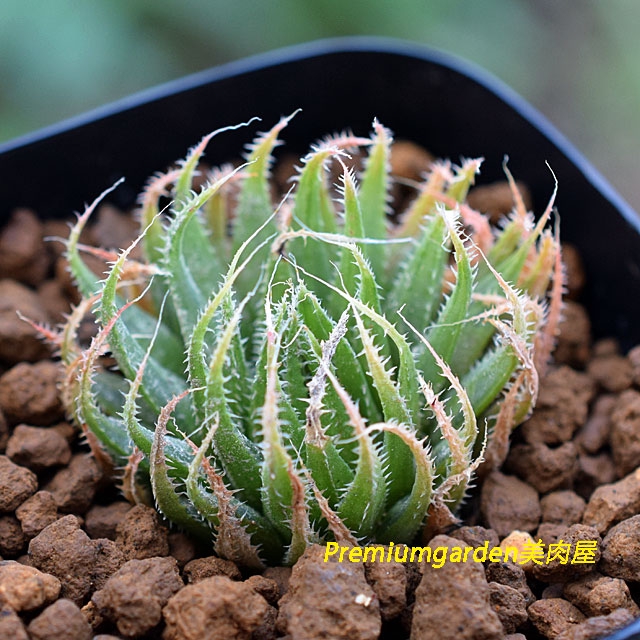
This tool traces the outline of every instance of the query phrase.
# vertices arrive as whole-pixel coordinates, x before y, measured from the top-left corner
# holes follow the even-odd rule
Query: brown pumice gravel
[[[0,518],[0,557],[9,558],[16,558],[23,552],[27,539],[23,531],[20,523],[14,515],[2,515]]]
[[[519,530],[532,531],[537,527],[541,514],[539,501],[537,492],[532,487],[513,476],[508,476],[496,471],[491,473],[485,480],[482,487],[481,510],[484,518],[488,525],[497,532],[502,538],[515,529]]]
[[[612,394],[606,394],[598,397],[593,404],[590,415],[580,430],[576,439],[580,449],[590,454],[595,454],[608,443],[611,431],[611,415],[617,404],[617,396]]]
[[[161,638],[165,640],[217,640],[221,639],[250,640],[253,634],[264,622],[269,610],[269,606],[265,599],[260,595],[247,583],[235,582],[224,576],[214,576],[183,588],[170,599],[163,611],[166,626]],[[303,638],[312,636],[292,635],[292,638]],[[313,615],[314,611],[308,611],[302,616]]]
[[[260,575],[251,575],[245,582],[245,584],[249,585],[271,605],[276,606],[281,596],[280,590],[277,583],[275,581]]]
[[[0,377],[0,406],[7,420],[11,424],[25,423],[31,425],[46,426],[54,424],[63,418],[63,408],[58,393],[58,383],[60,372],[58,364],[49,360],[43,360],[34,364],[20,363],[14,366]]]
[[[563,311],[563,316],[559,326],[560,334],[554,354],[554,362],[582,369],[586,366],[591,354],[591,324],[586,311],[583,306],[571,300],[566,300]]]
[[[540,442],[533,444],[518,444],[513,446],[510,451],[505,465],[507,469],[514,472],[529,485],[542,494],[556,490],[570,488],[578,470],[578,450],[574,442],[566,442],[559,446],[552,448],[544,443]]]
[[[85,515],[85,529],[91,538],[107,538],[112,540],[116,540],[117,531],[117,527],[133,506],[129,503],[120,500],[107,505],[94,504]]]
[[[82,605],[90,594],[95,583],[105,579],[105,574],[115,571],[124,560],[121,553],[115,546],[109,547],[107,543],[114,544],[110,541],[91,540],[80,528],[80,522],[75,515],[67,515],[47,527],[29,543],[29,556],[33,566],[58,578],[62,585],[61,596],[73,600],[77,605]]]
[[[91,627],[76,604],[67,599],[59,599],[47,608],[28,625],[27,630],[32,640],[67,640],[71,638],[75,640],[90,640],[93,636]]]
[[[116,542],[127,560],[150,558],[156,556],[167,556],[169,552],[168,529],[161,524],[157,513],[154,509],[141,505],[137,505],[125,513],[116,530]]]
[[[16,509],[15,514],[20,523],[25,536],[30,539],[36,536],[45,528],[57,520],[58,516],[58,509],[53,495],[46,491],[38,491],[26,500]]]
[[[553,492],[546,495],[540,500],[541,514],[541,518],[542,522],[557,524],[568,526],[573,523],[580,522],[582,518],[586,505],[585,500],[572,491],[565,490]]]
[[[297,640],[314,640],[330,629],[332,638],[336,640],[373,640],[379,636],[381,625],[380,605],[375,593],[365,579],[365,571],[362,564],[332,561],[331,557],[327,563],[323,561],[325,551],[323,546],[314,545],[306,550],[293,569],[288,591],[280,601],[278,628],[283,634],[288,634]]]
[[[602,542],[602,557],[600,568],[605,574],[633,583],[640,582],[640,515],[636,515],[621,522],[610,529]]]
[[[425,564],[423,578],[415,593],[415,601],[411,631],[411,640],[420,640],[424,638],[454,638],[465,639],[482,638],[488,640],[503,638],[504,630],[501,622],[491,603],[491,590],[487,582],[483,566],[470,559],[466,562],[454,563],[447,562],[440,568],[435,568],[430,564]],[[429,544],[430,548],[460,546],[459,541],[444,535],[438,535]]]
[[[364,566],[366,579],[373,590],[380,604],[380,612],[383,621],[393,620],[399,616],[407,605],[407,572],[404,564],[399,562],[382,563],[378,562],[366,562]]]
[[[513,588],[496,582],[489,582],[489,588],[490,602],[491,606],[496,613],[506,633],[513,633],[528,620],[525,597],[520,592]]]
[[[10,638],[13,640],[30,640],[25,627],[20,617],[9,606],[0,604],[0,637],[6,638]]]
[[[581,610],[585,615],[592,616],[607,615],[620,608],[627,609],[635,617],[640,616],[640,610],[632,598],[627,584],[622,579],[607,577],[595,571],[585,576],[565,583],[563,589],[563,596]]]
[[[4,454],[6,450],[6,446],[10,436],[9,429],[6,419],[0,407],[0,454]]]
[[[74,513],[84,515],[91,505],[95,496],[98,486],[102,479],[102,472],[95,460],[87,453],[74,454],[69,464],[54,475],[44,488],[52,494],[59,510],[64,513]]]
[[[67,441],[56,429],[33,427],[22,424],[15,427],[12,435],[7,442],[6,455],[14,462],[30,469],[36,473],[54,467],[68,464],[71,459],[71,450]]]
[[[281,596],[285,595],[288,590],[292,571],[291,567],[280,566],[276,567],[267,567],[262,574],[265,577],[273,580],[278,586],[279,592]]]
[[[488,185],[472,187],[468,195],[468,203],[470,207],[487,214],[493,223],[498,223],[501,219],[512,211],[514,206],[513,193],[507,181],[500,181]],[[531,197],[526,186],[520,182],[516,182],[517,186],[520,191],[526,207],[531,209]]]
[[[214,556],[199,558],[193,560],[186,564],[183,570],[183,574],[189,583],[196,583],[210,577],[221,575],[233,580],[238,581],[242,579],[242,575],[239,569],[233,562]]]
[[[619,522],[631,517],[640,512],[640,468],[636,470],[618,482],[601,486],[593,492],[586,506],[582,521],[586,524],[593,525],[602,534],[608,531],[610,527]]]
[[[65,322],[65,316],[71,312],[71,302],[65,294],[61,284],[56,279],[50,279],[38,286],[37,291],[41,306],[48,316],[51,323],[56,325]]]
[[[607,354],[593,359],[588,363],[587,370],[590,377],[606,391],[613,393],[620,393],[631,386],[633,379],[632,365],[627,358],[617,354]]]
[[[35,492],[38,486],[37,477],[33,472],[21,466],[14,463],[6,456],[0,454],[0,513],[12,512],[17,508]]]
[[[583,499],[588,499],[594,492],[598,488],[613,483],[617,478],[616,470],[611,456],[607,451],[603,451],[595,455],[589,455],[585,453],[580,453],[578,457],[578,471],[574,480],[574,489]]]
[[[541,383],[535,413],[520,427],[520,431],[528,443],[533,444],[539,443],[558,444],[569,441],[580,424],[584,424],[588,414],[589,403],[593,397],[595,391],[594,386],[587,375],[576,371],[566,366],[560,366],[549,371]]]
[[[32,211],[25,209],[18,209],[12,215],[9,221],[0,233],[0,278],[10,278],[24,284],[34,286],[38,284],[45,278],[50,266],[50,257],[43,238],[44,226]]]
[[[14,561],[2,561],[0,565],[0,603],[9,607],[16,612],[29,612],[40,608],[45,605],[55,602],[61,592],[61,584],[59,580],[50,574],[42,572],[32,567],[25,566]]]
[[[49,318],[37,294],[27,287],[13,280],[0,279],[0,363],[10,366],[22,362],[34,362],[50,356],[51,350],[32,327],[24,320],[19,317],[18,312],[35,322],[44,323],[49,322]]]
[[[493,529],[489,529],[478,525],[476,526],[463,526],[455,529],[449,532],[450,537],[455,538],[464,542],[466,546],[470,546],[473,548],[484,546],[488,541],[488,549],[499,546],[500,540],[498,533]]]
[[[558,636],[556,640],[600,640],[627,626],[634,620],[634,616],[626,609],[618,609],[610,614],[603,616],[589,618],[580,623],[571,626]]]
[[[498,563],[489,562],[485,568],[486,578],[490,583],[493,582],[513,588],[523,596],[526,608],[534,602],[536,598],[529,585],[523,568],[519,565],[509,562],[496,562]]]
[[[613,460],[620,478],[630,473],[640,465],[640,392],[633,390],[626,390],[619,396],[611,414],[611,431],[609,440],[612,452]]]
[[[574,606],[569,602],[561,598],[545,598],[537,601],[530,606],[528,610],[529,618],[536,630],[546,638],[553,640],[558,638],[562,633],[567,632],[574,626],[585,620],[585,616]]]
[[[96,590],[91,599],[101,616],[117,625],[118,632],[129,639],[144,635],[159,625],[162,619],[162,609],[171,597],[183,587],[184,583],[180,577],[175,559],[155,557],[142,560],[131,560],[127,562],[107,580],[102,589]]]
[[[568,556],[562,555],[534,566],[532,572],[535,578],[546,583],[563,583],[594,571],[601,556],[602,541],[595,528],[581,524],[574,524],[567,528],[565,526],[558,537],[558,543],[561,539],[568,547]],[[568,561],[568,559],[573,559],[576,552],[576,546],[580,541],[589,542],[596,541],[596,550],[593,557],[593,562],[583,563]]]

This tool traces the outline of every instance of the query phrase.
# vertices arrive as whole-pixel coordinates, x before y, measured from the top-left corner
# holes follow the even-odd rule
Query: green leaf
[[[363,344],[364,350],[374,388],[380,400],[385,420],[397,422],[415,428],[419,409],[417,402],[418,392],[417,372],[410,345],[389,321],[346,292],[326,283],[332,291],[344,298],[353,309],[358,331]],[[385,446],[389,455],[388,464],[390,480],[389,500],[395,501],[410,491],[413,480],[413,460],[408,448],[395,434],[389,433],[386,437]],[[370,334],[363,324],[360,313],[384,329],[393,341],[399,353],[398,380],[397,386]],[[315,276],[299,268],[307,276],[315,278]]]
[[[236,130],[249,125],[260,118],[255,117],[246,122],[220,128],[204,136],[199,143],[190,149],[186,158],[180,163],[181,168],[175,181],[174,196],[176,203],[181,204],[185,204],[190,200],[193,187],[193,181],[198,165],[209,142],[220,133]]]
[[[222,321],[225,327],[236,310],[233,300],[234,285],[241,273],[267,243],[268,238],[256,246],[242,262],[240,262],[245,251],[269,222],[268,219],[238,248],[218,289],[211,296],[200,313],[187,342],[187,368],[194,396],[198,421],[204,421],[207,407],[206,394],[207,367],[205,353],[207,349],[206,337],[216,313],[222,310]],[[238,367],[235,372],[238,377],[246,373],[244,355],[240,335],[236,332],[232,336],[229,354],[233,364]],[[251,298],[255,294],[261,283],[257,282],[254,290],[249,292],[242,304],[243,311]],[[239,319],[242,321],[242,312]]]
[[[394,422],[408,426],[413,426],[412,418],[405,399],[391,377],[391,372],[386,368],[385,363],[380,354],[369,333],[364,326],[358,312],[354,309],[357,326],[363,345],[374,387],[378,394],[382,405],[385,421]],[[385,432],[385,450],[388,456],[387,464],[389,483],[388,499],[391,504],[408,493],[414,480],[413,460],[410,452],[406,445],[393,433]],[[415,395],[409,399],[414,401]]]
[[[284,345],[281,366],[281,377],[286,399],[286,410],[283,416],[283,428],[287,438],[296,450],[300,450],[304,436],[302,425],[307,409],[307,382],[309,375],[308,363],[311,349],[299,313],[295,307],[290,307],[291,321],[283,336]],[[293,411],[292,415],[288,414]]]
[[[421,235],[415,242],[395,279],[389,288],[389,296],[384,308],[395,311],[402,308],[408,321],[417,326],[427,326],[433,318],[441,300],[442,279],[449,255],[446,225],[442,216],[434,215],[427,220]]]
[[[305,461],[317,488],[326,498],[333,509],[337,505],[339,496],[344,488],[353,481],[354,474],[345,458],[336,446],[333,437],[329,436],[322,423],[323,415],[329,414],[329,422],[335,427],[338,422],[342,425],[340,413],[325,400],[328,395],[326,379],[338,346],[343,339],[347,330],[347,316],[345,312],[332,331],[328,339],[316,347],[319,351],[313,350],[317,357],[317,369],[309,384],[309,396],[306,414]],[[337,437],[351,438],[353,427],[349,424],[345,424],[349,430],[339,428]],[[345,408],[335,390],[334,395],[340,403],[340,408]],[[311,335],[311,340],[316,339]],[[345,416],[349,419],[345,410]]]
[[[159,217],[161,212],[158,204],[161,197],[168,195],[168,187],[178,179],[179,171],[176,170],[156,175],[150,179],[144,189],[140,203],[140,230],[146,230],[143,246],[145,255],[149,262],[156,263],[162,259],[165,236],[163,225]]]
[[[360,205],[358,198],[355,181],[351,172],[345,166],[343,171],[342,180],[344,211],[344,237],[356,239],[365,239],[365,233]],[[344,288],[353,295],[356,291],[358,286],[357,277],[358,271],[357,267],[354,263],[352,253],[347,245],[343,248],[339,271]]]
[[[497,274],[507,282],[513,283],[517,282],[531,250],[540,236],[551,214],[556,191],[554,191],[547,208],[533,230],[523,241],[518,249],[500,263],[493,265],[489,259],[484,260],[484,274],[478,272],[476,292],[487,295],[497,295],[502,289]],[[494,327],[489,324],[468,323],[461,331],[458,342],[451,361],[453,370],[460,376],[466,374],[475,362],[479,360],[489,344],[495,332]],[[481,302],[475,302],[469,305],[469,317],[475,317],[485,311],[485,304]]]
[[[503,389],[518,365],[522,363],[526,367],[533,368],[530,352],[533,338],[536,328],[530,321],[529,312],[531,301],[526,295],[520,295],[491,265],[487,263],[499,286],[505,295],[509,307],[508,312],[512,318],[512,323],[507,323],[499,319],[488,319],[492,326],[497,327],[502,335],[498,345],[476,363],[462,381],[477,415],[482,414]]]
[[[214,252],[221,264],[227,265],[231,259],[231,249],[230,226],[233,213],[233,202],[234,194],[233,185],[243,177],[243,172],[239,172],[210,198],[204,205],[202,209],[202,221],[208,233]],[[210,181],[215,181],[224,175],[231,172],[233,168],[231,165],[224,165],[220,169],[213,169],[210,173]]]
[[[215,420],[197,450],[190,465],[185,485],[187,494],[200,513],[212,526],[215,536],[214,548],[221,557],[231,559],[245,566],[261,568],[263,558],[273,564],[282,561],[282,548],[283,542],[275,528],[264,516],[236,498],[231,490],[227,488],[222,477],[214,468],[205,455],[211,446],[218,424]],[[212,493],[207,490],[202,484],[203,477],[200,471],[204,471],[204,477],[208,480]]]
[[[361,411],[373,421],[381,420],[382,415],[360,362],[352,346],[347,339],[342,339],[337,345],[333,360],[336,373],[339,380],[351,397],[358,398]],[[313,293],[309,291],[304,283],[300,282],[298,286],[299,290],[298,299],[298,309],[301,314],[304,325],[319,343],[328,340],[335,327],[335,323],[329,316],[323,307],[321,302]]]
[[[262,456],[256,443],[248,439],[230,408],[228,385],[226,381],[225,363],[244,308],[249,299],[248,295],[238,307],[223,332],[219,336],[210,363],[205,386],[206,418],[205,425],[211,424],[211,420],[216,420],[220,423],[215,431],[214,444],[217,458],[222,465],[232,485],[239,489],[239,494],[251,507],[258,508],[261,502],[261,474]]]
[[[431,501],[433,481],[435,473],[428,449],[424,442],[419,441],[410,430],[399,425],[384,424],[375,426],[386,433],[392,433],[403,441],[410,450],[414,458],[415,468],[415,479],[411,493],[392,505],[380,526],[375,533],[376,540],[382,542],[411,543],[426,517]]]
[[[344,405],[354,431],[354,435],[358,443],[358,458],[353,481],[345,489],[337,506],[336,510],[346,526],[351,530],[368,537],[372,536],[381,513],[384,508],[386,493],[386,483],[383,460],[367,429],[364,421],[357,407],[330,370],[326,370],[326,374]]]
[[[414,326],[409,326],[431,354],[442,375],[450,385],[450,390],[443,401],[434,391],[433,386],[420,377],[420,385],[428,406],[434,414],[439,432],[431,432],[428,437],[433,446],[433,458],[436,464],[436,471],[442,478],[440,491],[446,485],[447,503],[453,508],[457,507],[463,497],[469,482],[473,465],[480,462],[473,462],[474,447],[477,443],[479,432],[473,405],[465,387],[453,373],[451,369],[425,337]],[[449,450],[446,456],[443,451],[446,444]],[[448,409],[456,414],[453,420]],[[436,439],[437,434],[442,438]]]
[[[386,359],[396,355],[392,350],[388,337],[388,323],[378,322],[375,318],[383,318],[382,313],[381,301],[379,295],[379,286],[368,262],[363,254],[357,246],[351,245],[345,247],[345,252],[350,252],[353,263],[357,269],[357,278],[359,283],[356,294],[358,300],[375,314],[374,319],[366,315],[362,322],[371,333],[375,343],[379,346],[381,356]],[[408,365],[403,362],[404,367]]]
[[[457,269],[456,282],[452,292],[441,309],[434,325],[427,330],[426,335],[427,340],[444,361],[448,362],[452,356],[468,310],[473,289],[474,278],[470,260],[469,253],[465,247],[460,236],[460,231],[456,228],[457,220],[452,212],[440,210],[439,214],[445,219],[454,250]],[[445,380],[440,374],[440,368],[430,350],[423,347],[418,358],[418,367],[422,372],[425,378],[431,382],[436,392],[444,388]]]
[[[328,190],[326,179],[326,161],[338,153],[337,148],[325,147],[312,152],[303,160],[304,164],[299,177],[295,194],[291,226],[294,230],[305,229],[317,232],[335,233],[337,229],[335,212]],[[294,252],[298,263],[313,270],[325,279],[331,278],[331,263],[335,258],[335,250],[324,243],[314,242],[308,242],[304,239],[296,241]]]
[[[153,444],[149,455],[151,483],[156,504],[160,512],[177,525],[193,535],[205,541],[209,541],[210,533],[209,528],[202,521],[194,505],[182,495],[177,483],[170,475],[169,460],[166,455],[165,442],[167,435],[167,423],[176,405],[183,398],[179,396],[172,399],[162,410],[159,416],[154,435]]]
[[[475,177],[479,172],[483,159],[465,159],[460,167],[456,167],[456,173],[454,178],[451,182],[447,191],[448,196],[455,199],[459,203],[464,203],[470,188],[475,183]]]
[[[286,328],[286,323],[275,324],[271,311],[271,301],[268,297],[266,304],[266,329],[267,343],[266,372],[267,377],[264,404],[262,408],[262,447],[264,459],[262,470],[262,481],[263,485],[262,502],[264,513],[279,530],[282,536],[292,536],[288,553],[291,560],[300,556],[311,540],[311,528],[306,505],[304,485],[296,473],[294,463],[282,438],[279,406],[282,392],[278,378],[278,370],[282,336]]]
[[[392,134],[375,119],[373,125],[374,131],[373,144],[366,162],[366,166],[362,179],[359,197],[362,214],[362,223],[363,233],[360,237],[376,239],[387,239],[387,229],[386,212],[388,204],[390,146],[392,141]],[[384,272],[386,249],[384,243],[368,247],[367,257],[371,263],[373,272],[380,278],[384,278]]]
[[[426,180],[420,187],[418,195],[409,207],[407,211],[402,217],[399,225],[393,235],[398,238],[413,238],[419,235],[425,221],[434,211],[438,198],[438,194],[443,191],[448,178],[449,170],[449,164],[434,163]],[[396,254],[400,249],[393,251],[395,265],[396,259]]]
[[[243,167],[239,167],[206,187],[199,193],[186,200],[183,204],[179,203],[172,221],[167,231],[167,244],[165,250],[165,266],[172,296],[185,343],[189,340],[192,330],[198,319],[200,312],[205,306],[210,291],[216,287],[222,272],[222,265],[218,262],[204,229],[197,216],[199,210],[209,199],[214,194]]]
[[[358,299],[332,285],[325,283],[332,291],[346,300],[352,307],[361,339],[365,345],[365,353],[369,367],[369,374],[373,377],[375,387],[380,398],[386,420],[396,420],[408,425],[413,425],[412,412],[415,408],[414,399],[417,395],[418,386],[417,381],[417,372],[410,345],[403,336],[388,319],[371,308]],[[385,334],[390,337],[399,353],[399,364],[397,378],[399,389],[395,389],[394,382],[381,359],[379,347],[373,343],[372,338],[363,323],[360,313],[376,325],[382,328]],[[307,276],[315,278],[315,276],[300,269]],[[389,383],[394,387],[395,391],[390,390]],[[383,389],[382,394],[378,381]]]
[[[66,243],[66,255],[72,275],[83,297],[90,297],[99,292],[101,287],[100,286],[99,278],[92,272],[80,256],[78,245],[80,240],[80,236],[86,225],[90,217],[102,200],[124,182],[124,178],[121,178],[110,187],[101,193],[85,210],[78,218],[75,225],[71,229],[69,237]]]
[[[152,360],[151,355],[154,344],[158,337],[162,317],[163,307],[160,308],[160,315],[156,327],[134,377],[129,382],[129,388],[124,397],[124,402],[121,415],[122,421],[120,425],[121,431],[128,434],[131,441],[147,458],[146,463],[151,455],[154,444],[155,432],[142,425],[138,417],[138,402],[146,368]],[[175,471],[182,477],[186,476],[189,457],[189,448],[185,442],[183,434],[179,440],[167,434],[167,422],[166,419],[163,427],[162,444],[163,454],[170,460]],[[175,396],[155,415],[160,417],[169,405],[174,412],[177,403],[187,395],[187,389]],[[103,330],[107,336],[109,328],[114,325],[117,318],[113,318]]]
[[[79,371],[78,385],[73,387],[76,395],[74,410],[76,420],[79,424],[84,425],[93,433],[112,458],[116,466],[123,466],[131,452],[131,445],[127,432],[122,427],[121,421],[103,412],[96,400],[93,390],[93,377],[98,344],[91,347],[84,362]]]
[[[280,120],[270,131],[259,136],[251,148],[247,163],[251,166],[251,171],[243,181],[233,224],[233,253],[258,229],[262,230],[255,239],[260,244],[277,230],[273,218],[273,209],[268,181],[272,150],[278,142],[278,135],[298,111]],[[249,291],[253,289],[260,273],[260,267],[267,261],[268,247],[263,246],[258,254],[256,263],[242,272],[237,285],[239,295],[243,297]]]
[[[103,285],[101,303],[98,311],[99,319],[103,326],[109,326],[109,345],[116,358],[119,367],[126,377],[131,380],[135,378],[137,372],[145,356],[146,347],[137,340],[123,316],[127,312],[135,308],[134,304],[140,299],[142,295],[119,308],[116,293],[120,276],[129,253],[136,245],[136,241],[120,255],[108,275]],[[169,397],[180,395],[186,388],[185,380],[160,364],[153,356],[149,356],[140,392],[157,415]],[[179,422],[186,433],[192,433],[194,422],[190,402],[185,402],[178,412]],[[158,325],[159,332],[162,325]]]

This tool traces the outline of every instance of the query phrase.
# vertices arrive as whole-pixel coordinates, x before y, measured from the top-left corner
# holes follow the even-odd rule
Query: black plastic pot
[[[512,173],[530,187],[536,211],[542,211],[555,185],[550,166],[560,182],[557,201],[563,239],[578,246],[586,267],[589,285],[583,300],[589,310],[596,336],[616,336],[625,349],[640,342],[640,219],[568,141],[529,105],[493,77],[472,66],[444,54],[405,43],[369,38],[354,38],[318,42],[271,53],[209,70],[137,95],[50,128],[0,146],[0,222],[17,206],[33,207],[42,217],[68,216],[124,175],[126,182],[111,197],[111,201],[124,208],[131,206],[144,179],[178,159],[204,134],[219,127],[261,116],[264,128],[298,108],[303,110],[286,129],[287,147],[304,153],[311,142],[328,132],[350,128],[361,135],[369,131],[374,116],[394,131],[396,137],[413,139],[441,157],[484,156],[481,183],[503,178],[502,163],[507,154]],[[257,127],[226,133],[213,142],[206,158],[213,164],[238,157],[238,150]],[[640,638],[640,620],[609,640]]]

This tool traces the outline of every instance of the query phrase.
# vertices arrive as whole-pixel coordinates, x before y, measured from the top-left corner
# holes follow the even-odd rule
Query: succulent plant
[[[205,137],[176,168],[152,178],[140,198],[140,236],[119,254],[80,245],[80,234],[104,194],[80,215],[67,241],[67,258],[83,298],[57,338],[66,371],[63,393],[68,411],[86,433],[95,455],[112,462],[129,498],[150,501],[175,525],[212,543],[217,554],[245,565],[294,562],[310,543],[334,540],[355,545],[364,541],[408,543],[425,527],[451,522],[479,463],[496,464],[504,457],[510,430],[527,416],[536,398],[539,373],[550,355],[561,305],[562,271],[557,233],[547,228],[554,199],[536,224],[510,179],[516,207],[497,229],[464,202],[481,161],[434,162],[405,211],[389,216],[391,133],[375,120],[371,137],[362,138],[346,133],[321,140],[302,161],[290,192],[274,207],[269,175],[273,149],[290,118],[284,118],[250,147],[244,165],[207,171],[201,166],[205,147],[224,128]],[[100,328],[89,345],[82,349],[77,338],[79,323],[92,310]],[[93,251],[110,262],[105,279],[97,279],[81,255]],[[357,178],[352,155],[367,157]],[[109,366],[108,355],[115,359],[118,371]],[[340,175],[334,187],[330,171]]]

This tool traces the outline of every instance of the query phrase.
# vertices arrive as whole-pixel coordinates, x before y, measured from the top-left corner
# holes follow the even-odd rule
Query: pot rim
[[[295,44],[225,63],[154,86],[15,138],[0,144],[0,155],[31,145],[90,123],[161,99],[174,94],[194,89],[207,84],[295,61],[333,54],[356,52],[384,53],[418,59],[449,68],[488,89],[536,128],[553,144],[558,148],[622,215],[628,223],[640,233],[640,216],[611,185],[607,180],[551,122],[507,84],[477,64],[442,50],[414,42],[394,38],[377,36],[348,36],[342,37],[321,39],[299,44]]]

